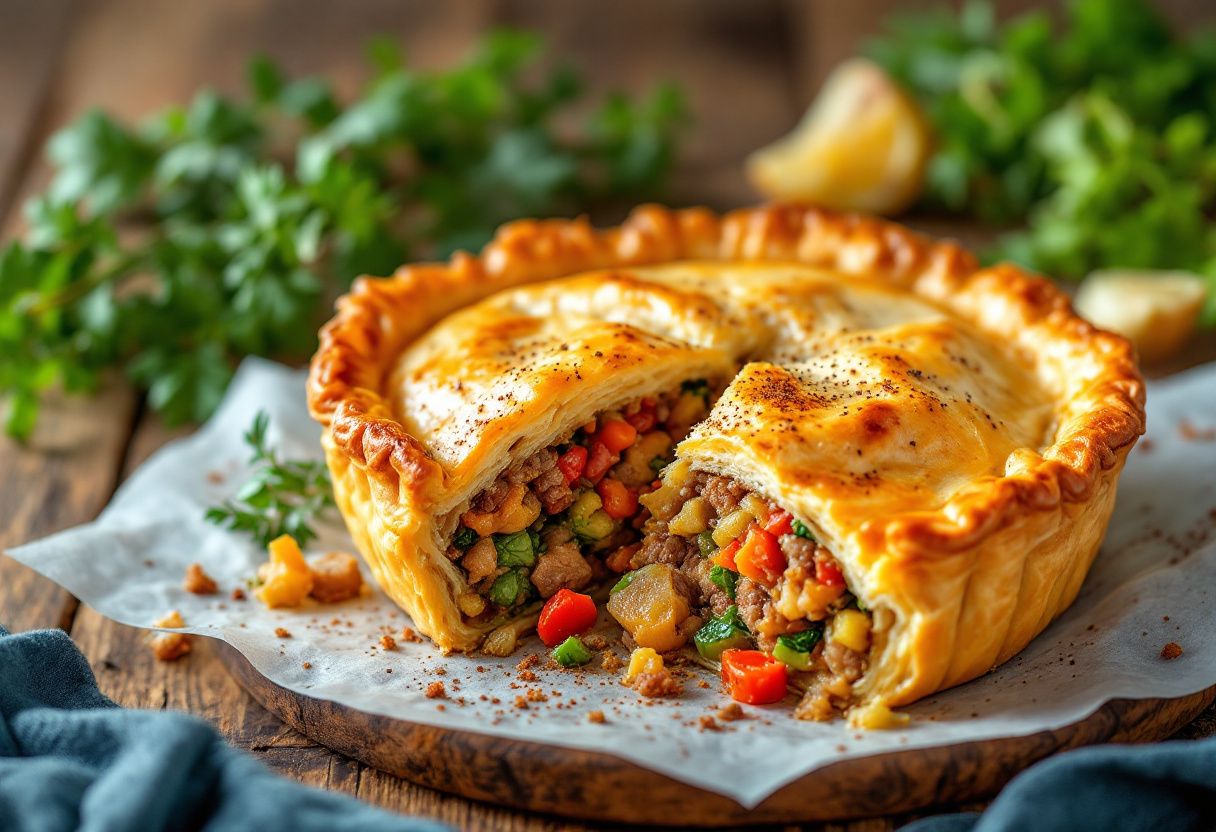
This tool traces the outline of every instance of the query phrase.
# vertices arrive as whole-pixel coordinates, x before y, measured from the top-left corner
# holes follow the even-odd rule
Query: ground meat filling
[[[642,544],[631,549],[625,568],[632,570],[674,569],[685,579],[689,620],[711,620],[704,632],[724,633],[721,625],[714,631],[714,621],[738,621],[746,632],[725,630],[733,647],[742,643],[772,654],[786,663],[807,692],[797,714],[808,719],[830,719],[851,705],[852,687],[867,672],[871,619],[848,590],[838,561],[827,548],[819,544],[805,524],[733,479],[692,469],[686,461],[679,461],[665,469],[661,484],[640,499],[650,515],[644,522]],[[723,648],[698,637],[696,648],[711,658]],[[681,621],[676,631],[688,631]]]
[[[659,472],[670,463],[673,446],[706,414],[714,396],[709,382],[693,379],[668,395],[642,398],[598,415],[564,440],[515,462],[487,487],[472,498],[460,517],[446,554],[463,568],[475,595],[462,597],[461,607],[468,619],[491,618],[501,611],[553,596],[562,588],[579,589],[625,570],[641,539],[642,509],[638,502],[639,495],[657,486]]]

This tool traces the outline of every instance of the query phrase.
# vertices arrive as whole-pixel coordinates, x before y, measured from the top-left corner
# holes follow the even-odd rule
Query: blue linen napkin
[[[1035,765],[1012,780],[983,814],[936,815],[901,827],[901,832],[1089,832],[1196,832],[1216,830],[1216,737],[1201,740],[1169,742],[1138,746],[1117,745],[1089,747],[1060,754]]]
[[[182,713],[124,710],[100,693],[88,663],[66,634],[56,630],[11,635],[0,626],[0,830],[7,832],[55,832],[80,829],[112,832],[170,830],[292,832],[440,832],[445,826],[394,815],[351,798],[312,789],[275,775],[252,758],[228,746],[208,724]]]

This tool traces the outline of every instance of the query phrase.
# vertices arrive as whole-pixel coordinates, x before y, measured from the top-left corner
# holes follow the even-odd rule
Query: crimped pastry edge
[[[1021,514],[1070,511],[1098,496],[1095,512],[1108,513],[1118,471],[1132,444],[1144,430],[1144,386],[1129,342],[1095,328],[1075,315],[1066,296],[1048,281],[1006,263],[982,270],[973,256],[953,242],[931,240],[894,223],[797,204],[774,204],[717,215],[705,209],[670,210],[659,206],[640,206],[621,226],[597,231],[585,220],[523,220],[504,226],[480,255],[457,254],[448,263],[405,266],[388,279],[361,278],[338,303],[336,316],[324,327],[307,383],[310,412],[325,427],[327,456],[348,475],[364,477],[382,529],[411,527],[422,538],[435,532],[426,508],[445,487],[446,473],[395,418],[382,388],[395,358],[408,343],[451,311],[506,288],[592,270],[657,264],[678,260],[792,261],[890,283],[927,298],[1027,353],[1086,369],[1069,377],[1069,388],[1055,392],[1063,408],[1053,444],[1019,470],[957,496],[935,511],[907,514],[869,525],[875,536],[865,548],[888,550],[910,568],[955,558],[969,562]],[[465,649],[474,646],[481,631],[445,618],[432,636],[444,648]],[[997,664],[1022,647],[1073,599],[1076,588],[1051,602],[1038,625],[1009,640]],[[892,698],[904,702],[979,674],[971,667],[942,671],[937,688],[922,681]],[[428,618],[415,599],[389,591],[416,618]],[[363,541],[377,560],[394,556],[378,540]],[[1101,538],[1100,532],[1081,557],[1083,577]],[[395,549],[410,541],[394,534]]]

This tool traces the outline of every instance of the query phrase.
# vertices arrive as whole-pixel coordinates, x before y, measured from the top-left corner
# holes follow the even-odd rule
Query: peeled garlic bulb
[[[792,134],[754,153],[747,161],[747,174],[756,188],[771,198],[808,200],[833,209],[892,214],[908,206],[921,192],[925,166],[931,151],[931,137],[918,107],[879,66],[863,59],[853,59],[839,66],[826,81],[810,110]]]
[[[1192,336],[1206,295],[1205,280],[1191,273],[1171,271],[1111,271],[1092,272],[1082,284],[1075,299],[1075,307],[1081,315],[1097,326],[1122,334],[1135,344],[1143,362],[1161,361],[1177,353]]]

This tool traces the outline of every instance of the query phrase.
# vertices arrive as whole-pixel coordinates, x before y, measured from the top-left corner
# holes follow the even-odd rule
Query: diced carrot
[[[776,537],[771,533],[753,524],[749,529],[745,539],[734,558],[738,573],[765,586],[773,586],[786,568],[787,560],[779,545]]]
[[[618,480],[610,478],[605,478],[599,482],[596,489],[602,500],[604,511],[614,519],[624,519],[632,516],[637,512],[638,504],[637,494],[628,488]]]
[[[596,436],[597,440],[605,446],[614,454],[620,453],[634,444],[637,440],[638,430],[628,422],[616,419],[604,422]]]
[[[736,554],[739,550],[742,544],[742,538],[737,538],[717,551],[712,560],[714,564],[733,571],[739,571],[736,562]]]

